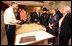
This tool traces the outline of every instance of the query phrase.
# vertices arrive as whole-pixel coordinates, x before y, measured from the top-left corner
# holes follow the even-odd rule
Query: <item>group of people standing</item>
[[[17,9],[18,7],[17,3],[13,2],[11,6],[10,8],[9,6],[8,10],[7,8],[4,14],[4,18],[5,28],[7,35],[8,39],[8,43],[9,45],[13,45],[14,43],[15,31],[16,27],[15,23],[21,24],[19,23],[23,24],[28,22],[29,23],[35,23],[40,24],[46,27],[46,31],[54,35],[55,36],[57,37],[54,38],[47,41],[50,42],[51,42],[52,39],[53,45],[54,45],[56,41],[56,39],[58,36],[58,31],[59,33],[59,44],[62,45],[68,45],[68,42],[71,36],[71,8],[69,6],[65,6],[62,10],[62,12],[61,12],[55,8],[52,9],[51,14],[49,13],[49,9],[45,8],[43,8],[42,13],[42,14],[39,13],[39,9],[34,9],[32,13],[27,12],[23,9],[19,9],[16,14],[14,14],[13,9]]]
[[[50,34],[57,36],[55,38],[48,40],[48,43],[52,41],[54,45],[56,41],[56,38],[58,35],[58,23],[62,16],[61,12],[58,10],[56,9],[58,8],[53,8],[51,12],[52,12],[50,15],[49,10],[50,9],[44,8],[43,9],[41,16],[39,12],[39,14],[36,13],[40,10],[36,9],[36,12],[34,12],[31,14],[32,22],[34,22],[42,25],[46,27],[46,31],[50,33],[52,33]]]
[[[28,23],[30,23],[30,12],[26,11],[22,8],[20,9],[18,9],[16,15],[16,19],[21,21],[21,24]]]

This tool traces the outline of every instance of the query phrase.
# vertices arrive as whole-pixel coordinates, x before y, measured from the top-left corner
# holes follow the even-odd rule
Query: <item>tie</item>
[[[38,17],[39,15],[39,13],[37,12]]]

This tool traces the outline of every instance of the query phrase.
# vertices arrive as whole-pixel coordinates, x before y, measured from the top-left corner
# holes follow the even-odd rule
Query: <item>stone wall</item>
[[[1,45],[7,45],[8,44],[7,39],[7,37],[5,29],[4,18],[4,12],[5,11],[1,10]]]
[[[1,40],[4,35],[5,33],[5,30],[4,19],[3,11],[1,11]]]
[[[44,7],[51,9],[54,7],[56,7],[60,10],[63,6],[70,6],[71,8],[71,1],[58,1],[50,3],[49,1],[45,1],[44,3]]]

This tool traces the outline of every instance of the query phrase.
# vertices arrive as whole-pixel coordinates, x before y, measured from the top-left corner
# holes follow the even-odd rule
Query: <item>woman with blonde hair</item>
[[[48,21],[49,25],[48,24],[49,30],[48,28],[49,33],[50,33],[56,36],[56,37],[52,39],[50,40],[54,40],[52,41],[54,46],[55,42],[56,44],[56,38],[58,34],[57,30],[58,28],[59,15],[55,13],[58,11],[54,8],[52,10],[52,15],[50,15],[49,22]]]

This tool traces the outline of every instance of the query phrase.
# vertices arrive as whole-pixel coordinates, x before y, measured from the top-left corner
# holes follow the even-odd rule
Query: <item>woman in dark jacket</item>
[[[71,36],[71,13],[69,13],[69,7],[67,6],[63,8],[63,12],[61,13],[63,13],[63,17],[60,19],[59,24],[59,30],[60,28],[59,32],[60,30],[60,35],[59,44],[62,45],[68,45],[68,42]]]
[[[50,15],[49,22],[48,21],[49,25],[48,24],[49,29],[50,33],[51,33],[56,36],[56,34],[58,27],[59,16],[60,15],[56,14],[56,11],[53,7],[52,11],[52,15]]]
[[[58,32],[57,33],[58,26],[59,16],[60,15],[56,14],[56,9],[54,7],[52,10],[52,16],[51,14],[49,20],[48,24],[49,22],[48,28],[49,26],[49,31],[48,29],[49,33],[50,33],[56,36],[57,38]],[[55,44],[56,40],[56,38],[54,38],[50,40],[53,40],[53,46]]]

